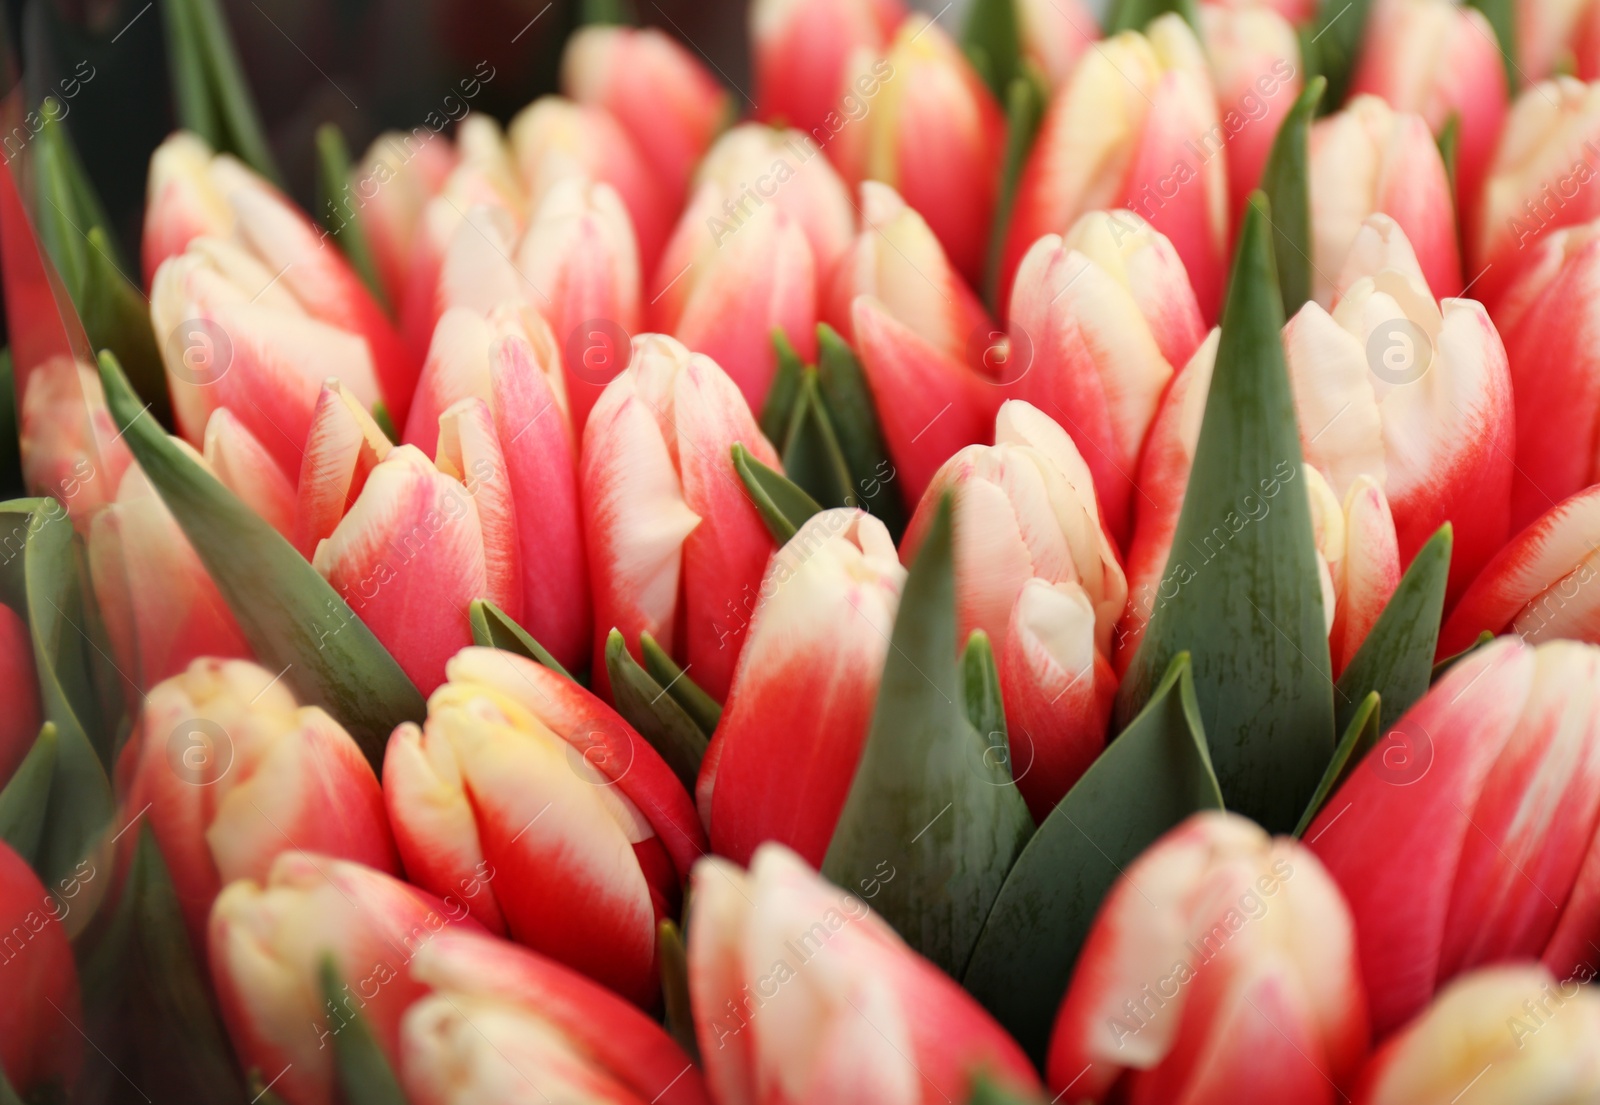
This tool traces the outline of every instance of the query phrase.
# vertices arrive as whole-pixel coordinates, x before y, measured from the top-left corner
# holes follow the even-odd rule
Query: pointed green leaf
[[[1315,21],[1301,28],[1302,58],[1309,72],[1326,77],[1329,94],[1324,101],[1324,111],[1334,110],[1344,104],[1364,40],[1372,0],[1322,0]]]
[[[772,336],[776,354],[777,365],[774,377],[761,411],[759,424],[763,434],[781,455],[786,447],[786,436],[796,401],[799,397],[801,378],[805,367],[782,329],[774,328]]]
[[[1460,127],[1460,117],[1458,113],[1452,112],[1438,136],[1437,143],[1447,174],[1451,194],[1455,195],[1457,182]]]
[[[1485,630],[1480,633],[1474,642],[1465,649],[1436,663],[1433,668],[1430,682],[1437,682],[1454,665],[1478,649],[1494,640],[1494,634],[1490,631]]]
[[[817,325],[819,356],[816,376],[818,391],[854,483],[853,492],[859,505],[883,522],[897,541],[906,526],[907,515],[897,487],[893,486],[896,474],[888,455],[874,404],[858,359],[847,343],[828,324]]]
[[[867,740],[823,865],[823,873],[840,887],[855,888],[885,860],[896,868],[895,878],[882,882],[872,906],[918,951],[959,979],[1005,875],[1031,833],[1032,820],[1004,762],[996,764],[985,739],[968,720],[958,648],[952,549],[952,510],[948,495],[942,501],[905,584]]]
[[[335,1079],[344,1105],[407,1105],[407,1100],[389,1063],[361,1009],[362,999],[352,1002],[332,956],[324,957],[319,969],[319,977],[325,1008],[337,1011],[329,1015],[329,1027],[333,1050]]]
[[[1326,79],[1316,76],[1308,84],[1281,124],[1262,174],[1260,187],[1267,197],[1272,221],[1273,245],[1284,314],[1292,317],[1312,295],[1312,231],[1308,149],[1311,123],[1326,88]]]
[[[58,753],[58,743],[55,725],[46,721],[29,752],[0,791],[0,838],[32,866],[36,863],[46,824],[48,804]]]
[[[802,375],[800,391],[795,404],[781,457],[786,477],[824,509],[856,505],[852,476],[818,389],[816,369],[806,369]]]
[[[1269,216],[1260,193],[1253,197],[1243,226],[1221,325],[1221,337],[1192,470],[1161,588],[1163,596],[1118,693],[1116,716],[1123,725],[1141,710],[1178,652],[1192,652],[1194,684],[1227,805],[1279,833],[1296,825],[1334,748],[1333,686],[1308,495],[1305,490],[1300,441],[1280,333],[1284,321],[1270,246]]]
[[[218,0],[163,0],[161,7],[166,20],[168,55],[180,125],[199,134],[218,152],[231,152],[268,179],[281,184],[282,178],[273,157]],[[262,12],[264,22],[271,19]]]
[[[1105,33],[1107,37],[1128,30],[1143,32],[1152,21],[1162,15],[1170,13],[1180,14],[1198,37],[1203,34],[1196,0],[1113,0],[1106,22]]]
[[[1379,618],[1338,680],[1336,691],[1336,732],[1346,732],[1369,691],[1381,694],[1386,715],[1397,720],[1428,690],[1437,646],[1452,548],[1452,530],[1448,522],[1419,550]]]
[[[1514,96],[1522,81],[1516,63],[1516,33],[1517,17],[1515,0],[1467,0],[1468,5],[1482,12],[1493,31],[1500,49],[1507,79],[1507,86]]]
[[[1196,702],[1188,654],[1179,653],[1137,719],[1115,739],[1046,818],[1013,867],[983,929],[962,983],[1041,1065],[1055,1016],[1077,957],[1102,900],[1126,866],[1159,837],[1197,811],[1224,808]]]
[[[742,444],[736,443],[731,448],[734,467],[772,536],[780,545],[786,543],[808,519],[823,509],[805,491],[751,455]]]
[[[479,599],[472,602],[469,608],[469,619],[472,630],[474,644],[485,647],[492,647],[519,654],[576,682],[572,675],[536,640],[491,601]]]
[[[708,742],[707,736],[688,713],[631,655],[620,631],[613,627],[607,639],[605,658],[615,709],[662,757],[692,796],[695,786]]]
[[[962,693],[968,718],[974,729],[984,737],[989,747],[1004,750],[1007,746],[1007,725],[1003,707],[994,652],[987,634],[981,630],[975,630],[970,634],[962,659]]]
[[[1012,1088],[996,1081],[986,1073],[980,1072],[973,1080],[972,1088],[967,1100],[967,1105],[1045,1105],[1043,1098],[1037,1095],[1024,1095],[1017,1092]]]
[[[374,403],[371,413],[373,420],[391,443],[399,443],[400,437],[391,416],[383,402],[379,400]]]
[[[380,775],[384,748],[394,727],[405,720],[420,721],[425,715],[425,699],[384,647],[331,586],[279,533],[224,487],[141,410],[113,356],[101,354],[101,379],[112,416],[136,459],[179,524],[229,606],[261,664],[281,673],[303,703],[321,706],[348,729]]]
[[[356,204],[349,187],[352,173],[349,150],[342,130],[335,123],[325,123],[316,131],[315,140],[318,157],[317,193],[317,217],[322,226],[335,241],[378,303],[387,311],[390,307],[363,224],[356,214]]]
[[[995,317],[1005,317],[1007,306],[999,303],[1005,242],[1018,184],[1050,96],[1043,79],[1033,67],[1025,64],[1021,72],[1010,81],[1003,92],[1007,118],[1006,141],[1000,173],[1000,182],[990,235],[984,287],[985,300]]]
[[[641,633],[640,645],[644,668],[655,682],[664,688],[694,721],[708,739],[720,721],[722,706],[691,679],[685,673],[660,646],[649,633]]]
[[[976,0],[969,9],[963,35],[962,44],[970,59],[996,97],[1003,97],[1020,72],[1022,47],[1020,22],[1015,0]]]
[[[664,919],[657,925],[657,946],[661,972],[666,1027],[668,1032],[690,1058],[698,1063],[700,1058],[693,1020],[688,981],[685,944],[678,926],[669,919]]]
[[[1377,741],[1380,733],[1381,715],[1381,696],[1376,690],[1365,696],[1352,712],[1349,722],[1314,794],[1293,833],[1296,838],[1301,837],[1329,798],[1343,783]]]

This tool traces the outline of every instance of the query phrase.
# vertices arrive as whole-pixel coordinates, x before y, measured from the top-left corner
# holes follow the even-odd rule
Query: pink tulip
[[[689,984],[698,1041],[710,1090],[720,1105],[777,1105],[782,1102],[869,1101],[882,1105],[932,1105],[967,1100],[979,1071],[1017,1093],[1035,1091],[1038,1081],[1021,1049],[957,984],[912,950],[857,896],[829,885],[779,844],[760,847],[748,873],[723,860],[709,857],[696,866],[688,927]]]
[[[1600,77],[1600,5],[1588,1],[1580,19],[1574,38],[1574,74],[1582,81],[1592,81]]]
[[[795,850],[809,863],[820,866],[849,791],[871,720],[905,573],[884,524],[860,510],[834,509],[813,516],[773,558],[757,595],[751,595],[751,623],[723,716],[702,768],[698,792],[715,853],[746,863],[761,843],[773,839]]]
[[[1378,5],[1365,30],[1365,41],[1351,86],[1353,93],[1377,95],[1399,111],[1420,115],[1437,135],[1453,117],[1457,120],[1456,193],[1458,209],[1468,215],[1475,210],[1478,193],[1509,109],[1506,73],[1494,32],[1482,12],[1444,0],[1387,0]]]
[[[147,696],[139,723],[121,756],[131,784],[124,804],[130,817],[143,810],[163,854],[195,948],[204,948],[210,908],[223,886],[240,878],[264,880],[278,855],[305,849],[399,875],[399,864],[376,776],[350,735],[319,707],[301,706],[275,674],[246,661],[197,659],[185,671],[156,685]]]
[[[1204,44],[1215,88],[1219,116],[1225,136],[1231,216],[1237,225],[1251,192],[1258,186],[1276,135],[1302,89],[1300,46],[1293,23],[1269,6],[1234,7],[1206,2],[1200,8]]]
[[[907,530],[901,556],[911,561],[946,492],[953,499],[958,635],[963,642],[974,629],[982,629],[995,644],[1008,720],[1015,714],[1021,723],[1011,728],[1010,755],[1018,786],[1037,821],[1043,818],[1102,750],[1116,683],[1109,661],[1113,630],[1128,598],[1122,567],[1101,522],[1090,472],[1068,435],[1046,415],[1023,401],[1009,401],[1001,407],[995,423],[995,446],[968,446],[949,460],[932,480]]]
[[[417,1105],[507,1105],[528,1100],[578,1101],[624,1105],[709,1105],[701,1074],[661,1027],[631,1005],[579,975],[526,949],[486,937],[446,932],[428,943],[417,955],[410,971],[432,991],[410,1007],[401,1023],[399,1074],[409,1101]]]
[[[1057,87],[1067,78],[1077,60],[1099,37],[1099,24],[1095,15],[1079,0],[1019,0],[1017,11],[1023,57],[1037,68],[1050,88]]]
[[[1542,81],[1561,71],[1570,59],[1573,40],[1586,10],[1592,6],[1588,0],[1528,0],[1513,7],[1516,18],[1514,34],[1519,78],[1523,83]]]
[[[1422,116],[1395,110],[1375,96],[1361,95],[1312,127],[1310,146],[1313,290],[1316,302],[1331,306],[1334,274],[1338,274],[1370,215],[1386,214],[1400,227],[1413,249],[1428,289],[1440,300],[1460,294],[1463,285],[1454,211],[1447,172],[1427,121]]]
[[[1267,8],[1275,11],[1291,23],[1298,25],[1309,22],[1316,15],[1318,6],[1317,0],[1204,0],[1210,5],[1238,10],[1257,8]]]
[[[567,42],[561,64],[562,91],[577,103],[604,108],[617,120],[638,148],[674,210],[680,207],[690,173],[729,116],[729,97],[716,78],[690,50],[659,29],[593,25],[578,29]]]
[[[17,382],[21,397],[19,448],[25,487],[32,493],[56,498],[81,534],[102,506],[114,500],[124,474],[134,461],[109,412],[97,370],[90,365],[60,356],[43,361]]]
[[[1600,715],[1594,698],[1600,683],[1600,648],[1562,640],[1535,647],[1506,638],[1477,651],[1452,667],[1390,730],[1323,808],[1305,836],[1347,897],[1355,921],[1362,972],[1379,1034],[1390,1032],[1423,1008],[1438,987],[1468,970],[1501,962],[1537,959],[1563,977],[1594,953],[1588,945],[1600,916],[1600,847],[1594,830],[1600,815]]]
[[[1482,632],[1514,634],[1532,644],[1564,637],[1600,644],[1600,607],[1592,584],[1597,572],[1596,551],[1600,546],[1600,485],[1570,497],[1533,522],[1494,556],[1457,603],[1440,633],[1439,655],[1451,656],[1471,646]]]
[[[384,794],[407,873],[418,885],[443,895],[478,871],[491,871],[485,892],[468,901],[473,916],[491,932],[509,936],[595,979],[639,1004],[650,1006],[657,994],[656,923],[673,915],[691,863],[704,850],[702,832],[687,794],[657,754],[609,708],[575,683],[531,661],[498,650],[473,648],[461,651],[447,666],[448,681],[431,695],[426,725],[405,724],[394,731],[384,765]]]
[[[1090,467],[1107,529],[1120,544],[1128,540],[1137,467],[1148,429],[1173,373],[1187,362],[1206,335],[1199,308],[1181,261],[1169,241],[1132,211],[1087,213],[1074,224],[1066,238],[1047,234],[1028,251],[1017,273],[1010,306],[1011,350],[1019,359],[1011,368],[1017,379],[1009,392],[1034,404],[1068,428]]]
[[[0,723],[0,788],[4,787],[33,746],[39,734],[42,717],[37,674],[33,656],[32,640],[27,624],[11,607],[0,604],[0,688],[4,688],[6,699],[11,705]]]
[[[423,126],[409,133],[389,131],[376,138],[352,176],[348,197],[372,250],[379,278],[392,305],[403,301],[413,249],[428,201],[442,190],[456,162],[457,153],[450,140]]]
[[[388,875],[352,862],[293,849],[279,854],[264,881],[246,878],[227,884],[215,902],[209,922],[209,964],[221,1012],[242,1067],[259,1070],[275,1096],[289,1105],[332,1105],[341,1099],[334,1086],[334,1040],[360,1014],[393,1066],[397,1054],[402,1015],[428,989],[410,971],[411,964],[442,931],[482,933],[469,913],[469,903],[484,890],[485,873],[478,872],[442,900]],[[329,958],[342,983],[336,998],[324,1001],[320,973]]]
[[[585,431],[580,464],[580,482],[595,613],[594,686],[607,694],[603,645],[612,628],[620,629],[630,649],[638,650],[640,633],[650,632],[713,698],[725,699],[743,640],[744,614],[766,568],[774,544],[732,465],[730,449],[739,442],[761,463],[778,468],[778,460],[732,380],[711,360],[662,335],[644,334],[633,341],[630,370],[612,381],[595,407]]]
[[[1119,207],[1131,208],[1169,240],[1185,264],[1204,318],[1216,317],[1224,280],[1228,221],[1227,166],[1221,154],[1229,135],[1218,115],[1206,58],[1190,27],[1178,16],[1169,14],[1153,21],[1143,34],[1131,31],[1117,35],[1085,53],[1064,84],[1055,91],[1020,180],[1006,240],[1001,302],[1010,301],[1010,285],[1025,254],[1043,234],[1062,233],[1087,211]]]
[[[295,485],[276,463],[268,449],[226,408],[216,408],[207,422],[203,439],[203,459],[217,479],[285,537],[292,540],[294,532],[294,514],[297,495]]]
[[[1464,1099],[1484,1105],[1523,1105],[1530,1102],[1582,1102],[1600,1097],[1600,1069],[1595,1062],[1592,1041],[1600,1031],[1600,999],[1583,986],[1595,977],[1591,966],[1559,979],[1540,966],[1508,966],[1472,972],[1445,988],[1428,1010],[1388,1041],[1372,1056],[1353,1099],[1359,1105],[1449,1105]]]
[[[1047,1066],[1050,1086],[1083,1102],[1123,1101],[1135,1105],[1183,1101],[1195,1105],[1265,1101],[1334,1105],[1355,1074],[1368,1046],[1368,1023],[1349,911],[1317,858],[1294,840],[1270,837],[1244,818],[1212,811],[1195,815],[1162,838],[1129,867],[1100,908],[1055,1023]]]
[[[4,971],[6,1000],[0,1003],[0,1068],[13,1089],[26,1095],[58,1078],[70,1086],[81,1070],[81,1016],[78,977],[72,950],[62,922],[71,903],[52,894],[10,846],[0,840],[0,971]],[[79,864],[78,877],[84,881],[93,874],[83,874],[84,864]],[[65,890],[71,879],[63,879],[61,889]]]
[[[1310,492],[1314,533],[1324,598],[1333,676],[1337,678],[1354,657],[1400,582],[1402,571],[1394,522],[1388,501],[1378,481],[1367,475],[1357,477],[1341,502],[1315,467],[1306,465],[1303,469]]]

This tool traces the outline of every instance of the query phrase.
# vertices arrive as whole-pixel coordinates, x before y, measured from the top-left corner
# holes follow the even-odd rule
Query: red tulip
[[[1019,0],[1017,11],[1023,56],[1036,67],[1051,88],[1058,86],[1067,78],[1078,59],[1099,38],[1099,23],[1094,13],[1080,0]]]
[[[982,629],[995,644],[1007,716],[1019,719],[1011,734],[1010,753],[1018,787],[1037,820],[1042,819],[1102,750],[1116,683],[1109,661],[1113,630],[1128,596],[1122,568],[1101,523],[1090,472],[1065,430],[1025,401],[1004,403],[995,422],[995,446],[970,446],[953,456],[936,474],[908,528],[901,555],[911,560],[946,492],[953,498],[958,634],[963,641],[973,629]]]
[[[76,528],[82,534],[101,507],[115,499],[124,474],[134,461],[109,412],[98,373],[91,365],[57,356],[40,363],[17,382],[21,400],[18,438],[24,484],[31,493],[56,498]]]
[[[1394,522],[1386,496],[1375,478],[1363,474],[1354,481],[1341,502],[1315,467],[1303,466],[1310,494],[1314,535],[1323,590],[1333,676],[1337,678],[1354,657],[1400,582],[1402,571]]]
[[[1600,684],[1600,649],[1568,641],[1535,646],[1504,638],[1459,662],[1392,728],[1324,807],[1305,836],[1348,899],[1356,926],[1361,966],[1378,1032],[1388,1033],[1423,1008],[1436,989],[1463,972],[1499,962],[1537,959],[1563,977],[1593,953],[1588,944],[1600,919],[1600,847],[1594,830],[1600,815],[1600,717],[1594,696]]]
[[[1131,208],[1167,238],[1183,260],[1204,317],[1215,318],[1222,296],[1228,223],[1226,158],[1216,156],[1228,139],[1220,118],[1205,56],[1191,29],[1179,16],[1169,14],[1152,22],[1143,34],[1126,31],[1085,53],[1064,84],[1055,91],[1020,180],[1006,241],[1002,303],[1010,300],[1010,283],[1027,251],[1044,234],[1062,233],[1087,211],[1119,207]]]
[[[640,633],[650,632],[710,695],[725,699],[741,646],[748,599],[759,585],[774,544],[731,464],[730,447],[739,442],[764,464],[777,468],[778,460],[731,379],[711,360],[662,335],[648,334],[634,339],[629,371],[611,381],[592,413],[583,438],[579,478],[595,610],[595,686],[605,694],[604,642],[612,628],[620,629],[630,648],[637,650]]]
[[[479,871],[487,888],[467,901],[473,916],[491,932],[509,936],[590,976],[641,1005],[651,1005],[659,988],[655,924],[673,913],[692,861],[703,852],[703,837],[688,796],[657,754],[611,710],[571,680],[520,657],[497,650],[473,648],[461,651],[447,666],[448,681],[431,695],[426,725],[404,724],[394,731],[384,763],[384,793],[405,869],[416,883],[443,896]]]
[[[26,622],[11,607],[0,604],[0,685],[10,706],[0,724],[0,788],[4,787],[32,747],[39,734],[42,718],[37,673],[33,656],[32,639]]]
[[[1368,1024],[1350,915],[1337,889],[1313,854],[1289,838],[1272,838],[1242,817],[1213,812],[1197,814],[1169,833],[1128,868],[1102,905],[1082,952],[1054,1028],[1048,1062],[1049,1086],[1082,1102],[1122,1101],[1142,1105],[1180,1101],[1197,1105],[1261,1100],[1332,1105],[1355,1074],[1368,1046]]]
[[[70,1086],[80,1069],[82,1021],[77,974],[72,949],[62,923],[72,903],[46,889],[23,859],[4,842],[0,843],[0,953],[6,997],[0,1004],[0,1069],[13,1089],[25,1095],[58,1078]]]
[[[376,138],[353,174],[348,200],[371,248],[379,277],[391,304],[402,304],[413,251],[429,200],[442,190],[458,159],[454,143],[425,126],[409,132],[388,131]]]
[[[295,506],[297,495],[295,484],[276,463],[270,452],[228,408],[216,408],[207,422],[203,439],[203,459],[217,479],[286,538],[293,539]]]
[[[1251,192],[1258,186],[1276,135],[1302,89],[1300,48],[1294,25],[1269,5],[1243,7],[1206,3],[1200,7],[1203,41],[1215,87],[1218,112],[1225,136],[1231,216],[1237,225]]]
[[[779,844],[759,848],[748,873],[723,860],[710,857],[696,866],[688,927],[689,983],[698,1040],[709,1086],[720,1105],[777,1105],[784,1102],[873,1102],[877,1105],[934,1105],[967,1100],[979,1072],[1017,1092],[1035,1091],[1038,1081],[1021,1050],[957,984],[913,951],[856,896],[829,885]]]
[[[195,948],[203,948],[211,905],[224,885],[242,878],[264,880],[279,854],[306,849],[398,875],[399,865],[376,776],[350,735],[319,707],[298,706],[292,693],[271,672],[245,661],[201,659],[149,691],[135,731],[121,756],[130,781],[125,807],[131,816],[143,811],[162,851]]]
[[[1190,359],[1206,331],[1183,264],[1169,241],[1132,211],[1086,213],[1064,238],[1048,234],[1033,245],[1018,270],[1010,307],[1012,394],[1028,400],[1069,429],[1090,468],[1107,529],[1120,544],[1128,540],[1137,467],[1148,429],[1173,373]]]
[[[820,866],[852,783],[873,712],[905,573],[887,530],[876,518],[857,510],[834,509],[813,516],[773,557],[758,593],[749,596],[751,623],[723,716],[701,771],[698,795],[715,853],[747,864],[760,843],[772,839],[796,850],[809,863]]]
[[[1440,300],[1460,294],[1462,287],[1461,262],[1448,176],[1429,125],[1422,116],[1397,111],[1375,96],[1362,95],[1350,100],[1341,110],[1317,122],[1312,128],[1310,146],[1313,288],[1315,301],[1329,307],[1334,297],[1333,274],[1340,271],[1370,215],[1388,215],[1402,230],[1417,257],[1426,287]]]

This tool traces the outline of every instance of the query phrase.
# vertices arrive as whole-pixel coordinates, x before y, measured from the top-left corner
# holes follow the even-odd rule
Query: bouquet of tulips
[[[353,159],[337,126],[316,132],[316,196],[291,199],[216,0],[159,0],[179,128],[150,156],[138,258],[120,244],[66,120],[91,71],[1,101],[0,256],[8,343],[0,392],[0,896],[0,1103],[836,1105],[1576,1105],[1600,1102],[1600,724],[1600,412],[1600,79],[1600,0],[1273,2],[986,0],[918,12],[895,0],[753,0],[748,88],[736,86],[675,26],[641,27],[619,5],[588,4],[561,52],[559,89],[500,121],[472,105],[496,67],[465,69],[442,109]]]

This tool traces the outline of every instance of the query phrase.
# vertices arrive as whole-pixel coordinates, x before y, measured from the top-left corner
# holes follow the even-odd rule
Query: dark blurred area
[[[415,126],[476,73],[482,86],[470,107],[506,121],[536,96],[555,90],[560,47],[580,16],[575,0],[221,0],[289,190],[309,208],[313,192],[314,130],[328,120],[341,126],[356,158],[382,130]],[[161,0],[5,0],[10,52],[20,61],[30,107],[75,78],[77,91],[67,102],[66,125],[130,255],[135,256],[148,155],[175,125]],[[635,0],[639,22],[672,32],[706,58],[722,78],[746,86],[745,4],[697,0]]]

